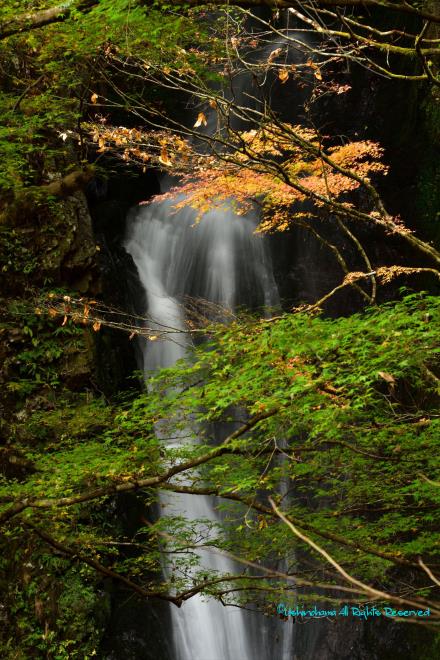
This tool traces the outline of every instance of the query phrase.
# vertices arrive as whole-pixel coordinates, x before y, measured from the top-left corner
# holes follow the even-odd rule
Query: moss
[[[55,441],[67,437],[74,439],[85,438],[91,438],[106,429],[112,421],[113,417],[111,408],[105,405],[100,399],[96,400],[85,394],[73,396],[67,396],[59,401],[56,408],[39,410],[35,411],[18,429],[21,438],[26,436],[28,440],[34,439],[51,441]]]

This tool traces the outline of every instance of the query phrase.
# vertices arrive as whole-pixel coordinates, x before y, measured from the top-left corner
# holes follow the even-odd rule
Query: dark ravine
[[[14,226],[5,228],[8,238],[1,250],[2,280],[1,306],[5,309],[12,300],[29,302],[32,287],[64,288],[82,295],[101,298],[109,305],[139,312],[141,292],[134,262],[122,247],[128,209],[159,191],[157,172],[142,174],[124,171],[117,175],[80,181],[88,196],[68,186],[60,187],[61,198],[48,208],[28,207],[13,213]],[[360,73],[348,108],[333,103],[316,111],[331,121],[332,129],[351,134],[374,121],[377,138],[385,144],[395,175],[386,181],[382,191],[391,211],[404,203],[414,229],[431,241],[439,238],[438,216],[440,181],[438,92],[421,87],[408,98],[406,86],[393,87],[372,77],[366,85],[364,73]],[[90,602],[78,602],[78,639],[82,625],[88,635],[93,627],[100,641],[100,657],[107,660],[172,660],[169,639],[169,609],[164,603],[144,601],[106,579],[92,582]],[[386,660],[435,657],[430,634],[416,626],[343,621],[317,622],[306,625],[295,624],[295,650],[291,660]],[[91,393],[108,401],[117,394],[137,391],[140,385],[132,376],[137,367],[136,344],[120,333],[104,329],[97,335],[84,331],[76,348],[67,347],[62,335],[55,340],[62,354],[54,363],[70,415],[81,415],[85,396]],[[14,438],[30,445],[38,441],[40,431],[23,428],[34,413],[54,410],[53,392],[45,386],[21,397],[18,404],[8,385],[17,381],[20,370],[17,357],[29,343],[22,324],[8,316],[0,331],[0,432],[3,443],[0,459],[3,472],[19,478],[33,467],[13,449]],[[271,239],[275,275],[285,307],[317,299],[341,275],[336,261],[308,234],[298,230]],[[108,522],[132,535],[142,517],[152,515],[136,497],[117,497],[108,509]],[[47,620],[55,626],[62,594],[56,584],[49,584],[41,574],[41,583],[50,595],[46,620],[35,603],[35,615],[40,623]],[[15,575],[0,578],[6,606],[14,601],[13,582],[24,585],[31,579],[30,568],[16,567]],[[326,310],[331,315],[349,314],[357,305],[342,297]],[[381,253],[373,235],[368,240],[368,248],[380,262],[393,255]],[[358,257],[353,247],[345,246],[345,257],[356,265]],[[0,623],[13,630],[13,622],[1,608]],[[334,228],[330,223],[327,237],[336,241]],[[87,431],[93,434],[101,429],[98,422]],[[59,427],[46,431],[56,438]],[[74,592],[75,575],[68,584]],[[402,256],[400,244],[392,248]],[[411,254],[402,254],[410,264]]]
[[[432,642],[431,635],[415,626],[390,623],[360,622],[338,620],[332,622],[322,621],[307,625],[295,624],[295,660],[307,660],[317,657],[327,660],[351,658],[358,660],[388,660],[397,656],[420,658],[429,657]],[[276,256],[275,273],[286,306],[315,299],[328,288],[329,283],[339,277],[338,267],[330,255],[306,233],[296,230],[290,234],[272,238],[273,252]],[[406,126],[403,136],[399,134],[388,145],[388,152],[393,162],[394,179],[384,187],[383,195],[392,207],[394,191],[403,189],[409,195],[407,203],[417,208],[416,196],[417,182],[412,189],[407,183],[424,179],[424,171],[414,171],[415,159],[411,159],[409,154],[414,147],[411,128],[420,117],[418,108],[429,106],[429,94],[423,102],[416,95],[411,103],[403,107],[401,101],[405,94],[403,86],[391,106],[387,101],[389,93],[386,84],[382,83],[376,89],[374,96],[378,103],[386,105],[389,112],[383,111],[382,122],[377,125],[378,139],[389,134],[390,122],[395,121],[397,107],[400,115],[399,123]],[[426,160],[421,159],[422,167],[434,168],[428,156],[435,149],[430,139],[434,126],[424,123],[425,130],[421,132],[416,148],[426,154]],[[371,121],[375,105],[370,95],[361,105],[362,110],[355,115],[359,125]],[[349,305],[343,299],[328,309],[329,314],[351,313],[355,308],[352,301]],[[429,237],[434,227],[421,216],[414,214],[414,224]],[[377,259],[386,259],[393,255],[381,254],[374,238],[364,236]],[[125,612],[119,620],[122,635],[123,627],[130,621],[129,630],[133,630],[132,618]],[[128,648],[139,649],[143,645],[133,632]],[[356,250],[347,246],[344,253],[345,258],[357,261]],[[127,261],[129,277],[133,284],[136,278],[135,272]],[[402,258],[401,247],[397,243],[395,249]],[[131,199],[147,196],[137,192]],[[340,127],[342,129],[356,130],[356,126]],[[334,107],[329,110],[330,115],[338,114]],[[335,234],[330,231],[327,238],[332,241]],[[133,182],[129,182],[129,189],[133,191]],[[316,265],[310,270],[310,263]]]

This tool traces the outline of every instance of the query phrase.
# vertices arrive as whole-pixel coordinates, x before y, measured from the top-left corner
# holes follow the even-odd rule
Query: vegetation
[[[439,417],[440,371],[438,342],[440,253],[406,207],[388,201],[386,180],[393,175],[390,155],[368,129],[332,131],[318,118],[328,102],[333,109],[350,96],[356,76],[368,81],[379,75],[386,85],[411,84],[425,113],[425,133],[438,141],[438,17],[434,4],[365,0],[308,2],[179,3],[120,0],[82,0],[65,3],[19,0],[0,10],[0,146],[3,156],[0,177],[0,267],[2,275],[0,343],[1,378],[0,521],[3,537],[0,651],[5,658],[90,658],[98,655],[111,608],[110,582],[141,597],[179,605],[198,593],[274,615],[277,602],[293,603],[299,588],[305,602],[373,601],[432,611],[425,624],[435,629],[439,621]],[[118,311],[101,299],[96,256],[100,253],[84,215],[82,189],[105,173],[167,172],[180,177],[180,185],[166,196],[199,212],[233,198],[238,215],[258,206],[262,213],[259,231],[269,233],[304,231],[334,258],[339,277],[315,298],[264,320],[246,310],[216,323],[202,301],[193,301],[187,332],[195,347],[188,359],[152,375],[148,390],[133,389],[110,393],[96,375],[96,339],[111,329],[150,342],[166,340],[172,329],[156,330],[153,320]],[[222,523],[190,522],[179,516],[154,516],[160,497],[174,492],[216,496]],[[425,176],[419,177],[414,208],[425,223],[436,215],[438,161],[425,155]],[[233,556],[243,568],[233,575],[220,575],[199,567],[197,549]],[[121,495],[130,494],[142,511],[131,534],[113,512]],[[303,98],[302,111],[289,117],[289,93]],[[161,558],[165,546],[173,569],[169,579],[163,576]],[[212,428],[219,423],[227,430],[220,440]],[[345,306],[342,318],[333,305],[342,299]],[[229,91],[243,82],[241,97]]]
[[[211,342],[199,346],[190,365],[184,362],[154,375],[150,391],[112,409],[98,401],[85,402],[66,417],[66,401],[54,401],[52,411],[36,411],[16,426],[14,450],[27,467],[26,477],[5,480],[0,496],[9,542],[32,563],[44,548],[51,570],[71,557],[90,581],[90,567],[103,575],[110,575],[140,593],[178,603],[200,591],[230,601],[258,603],[263,610],[295,593],[292,583],[309,586],[308,597],[317,599],[312,585],[319,586],[319,598],[333,599],[346,585],[332,568],[307,555],[302,566],[303,541],[296,541],[267,500],[269,495],[289,520],[325,549],[350,575],[368,585],[379,585],[391,602],[431,606],[433,624],[438,611],[429,574],[438,562],[438,485],[432,478],[438,471],[437,441],[438,437],[438,299],[413,293],[401,302],[335,321],[301,313],[265,320],[244,318],[227,325],[205,328]],[[218,494],[226,515],[224,524],[210,531],[208,540],[196,525],[183,525],[182,518],[163,517],[153,524],[141,525],[133,539],[105,524],[109,499],[119,492],[135,492],[151,505],[162,491]],[[233,576],[207,575],[206,570],[188,575],[194,549],[205,544],[243,560],[243,572]],[[164,536],[170,550],[178,551],[170,584],[163,581],[157,542]],[[231,433],[215,447],[209,431],[214,421],[229,425]],[[197,433],[201,444],[167,445],[166,438]],[[134,556],[122,557],[115,551],[122,542],[134,547]],[[263,557],[268,564],[250,576],[246,567],[249,562],[256,567]],[[371,598],[368,589],[353,585],[358,598]],[[405,595],[408,575],[412,575],[413,593]],[[153,429],[161,419],[161,444]],[[43,621],[50,621],[42,595]],[[288,568],[280,573],[280,566],[287,558]],[[24,593],[32,596],[35,585]],[[290,484],[280,492],[280,483]]]

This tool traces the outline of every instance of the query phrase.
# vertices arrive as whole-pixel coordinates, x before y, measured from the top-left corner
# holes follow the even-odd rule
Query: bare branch
[[[386,592],[381,591],[366,584],[349,574],[330,554],[302,532],[283,514],[272,499],[270,499],[271,506],[276,514],[289,528],[295,535],[319,554],[330,564],[334,567],[337,572],[348,582],[358,588],[364,593],[374,599],[382,599],[386,601],[390,601],[400,605],[409,605],[418,609],[422,608],[420,601],[398,597]],[[431,608],[432,613],[436,615],[440,619],[440,609],[433,605]]]

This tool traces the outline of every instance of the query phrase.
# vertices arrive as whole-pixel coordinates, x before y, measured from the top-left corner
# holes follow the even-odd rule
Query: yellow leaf
[[[288,70],[283,68],[279,71],[278,76],[278,77],[283,85],[289,78],[289,74]]]
[[[101,324],[99,321],[95,321],[97,322],[93,323],[93,327],[92,325],[94,331],[97,332],[100,330]]]
[[[98,95],[95,93],[94,92],[91,96],[91,102],[94,104],[96,104],[98,99]]]
[[[148,338],[150,341],[154,341],[158,339],[158,336],[154,335],[152,336],[148,336]]]
[[[396,382],[394,377],[390,374],[388,372],[380,371],[379,370],[378,374],[382,379],[389,383],[395,384],[394,383]]]
[[[273,62],[283,51],[283,48],[279,47],[271,52],[269,56],[267,61],[269,64]]]
[[[206,126],[207,124],[207,120],[205,114],[202,112],[200,112],[194,125],[195,128],[197,128],[201,126],[201,125]]]
[[[58,311],[55,308],[51,307],[48,309],[48,313],[51,318],[56,317],[58,315]]]
[[[315,70],[314,74],[315,78],[319,80],[320,82],[322,79],[322,75],[319,69],[318,69],[316,70]]]
[[[261,530],[267,527],[267,521],[263,518],[261,518],[258,525],[258,529]]]
[[[167,166],[173,165],[172,164],[172,162],[169,157],[166,146],[163,146],[159,158],[159,162]]]

